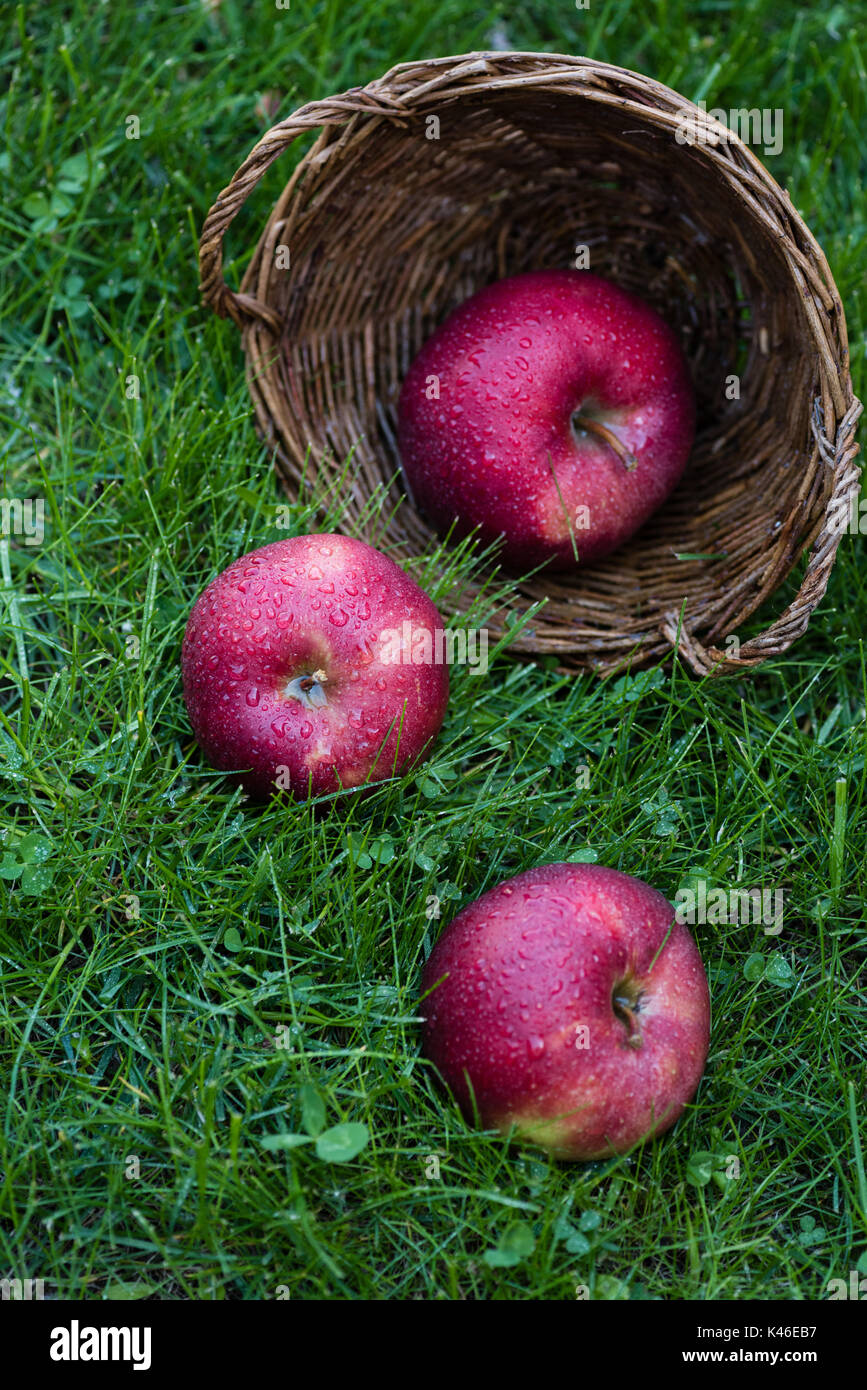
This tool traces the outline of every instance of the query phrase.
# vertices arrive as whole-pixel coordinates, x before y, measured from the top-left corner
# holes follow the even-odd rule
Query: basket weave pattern
[[[339,486],[349,520],[361,520],[373,491],[387,487],[388,549],[398,560],[430,549],[433,533],[404,494],[395,439],[395,414],[401,383],[418,348],[456,305],[489,281],[528,270],[574,264],[576,245],[589,247],[589,268],[647,299],[679,333],[696,382],[699,433],[685,477],[669,501],[624,548],[591,569],[515,584],[516,610],[544,597],[545,605],[512,650],[557,655],[564,666],[613,670],[629,658],[636,667],[678,652],[698,674],[733,672],[781,653],[801,634],[825,591],[840,537],[839,523],[858,491],[855,431],[861,408],[851,389],[844,312],[823,253],[779,186],[745,144],[672,90],[644,76],[583,58],[544,54],[490,53],[401,65],[369,85],[302,107],[260,140],[208,213],[199,250],[205,302],[240,326],[259,430],[272,446],[279,475],[292,495],[314,474],[322,495]],[[318,131],[274,208],[237,293],[222,275],[223,235],[266,169],[298,137]],[[726,641],[773,592],[807,551],[797,595],[763,633],[735,647]],[[693,145],[677,142],[687,112],[699,137]],[[727,380],[738,377],[741,398],[727,399]]]

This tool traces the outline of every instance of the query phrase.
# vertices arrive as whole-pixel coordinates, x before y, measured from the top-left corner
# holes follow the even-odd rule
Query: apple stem
[[[299,689],[306,692],[311,690],[315,684],[319,683],[321,684],[327,682],[327,677],[324,671],[318,670],[311,675],[299,679]]]
[[[637,457],[629,451],[612,431],[599,421],[578,412],[572,416],[574,425],[603,440],[617,453],[627,470],[632,471],[637,467],[638,461]]]
[[[317,671],[313,673],[296,677],[287,683],[282,693],[285,699],[297,699],[304,708],[311,709],[325,707],[328,703],[323,684],[327,679],[324,672]]]
[[[626,1045],[635,1048],[640,1048],[643,1043],[642,1033],[636,1018],[641,1010],[642,991],[630,988],[628,981],[623,981],[620,987],[624,992],[620,994],[612,993],[612,1005],[615,1015],[625,1027],[627,1032]]]

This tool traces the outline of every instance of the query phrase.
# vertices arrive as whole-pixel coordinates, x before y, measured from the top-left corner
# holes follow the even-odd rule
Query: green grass
[[[641,69],[710,105],[783,107],[787,141],[772,168],[823,244],[847,309],[857,393],[864,395],[865,92],[863,8],[731,3],[500,7],[294,0],[290,11],[224,0],[219,6],[76,2],[23,7],[2,52],[0,384],[5,496],[45,499],[45,542],[4,544],[0,684],[0,1084],[0,1276],[44,1278],[50,1296],[252,1299],[277,1297],[571,1299],[580,1284],[599,1297],[816,1299],[867,1257],[865,1143],[865,577],[863,541],[844,538],[828,591],[804,640],[751,678],[707,685],[678,668],[605,684],[500,652],[485,679],[456,667],[448,719],[433,761],[417,774],[323,808],[250,807],[202,762],[189,732],[179,687],[179,645],[187,612],[204,583],[242,551],[273,538],[278,492],[253,426],[237,331],[203,311],[197,296],[196,233],[211,202],[267,123],[256,102],[274,90],[281,110],[373,78],[397,61],[482,47],[498,14],[513,47],[581,52]],[[450,914],[504,877],[536,864],[582,855],[643,876],[671,897],[690,872],[716,883],[785,888],[785,923],[779,938],[742,925],[695,928],[712,986],[714,1025],[707,1074],[684,1120],[653,1146],[608,1164],[559,1165],[466,1126],[418,1056],[417,985],[426,950]],[[273,168],[232,231],[226,274],[233,283],[292,161]],[[422,556],[413,571],[435,599],[472,572],[468,557]],[[341,1164],[320,1134],[338,1124],[367,1125],[369,1142]],[[322,524],[304,498],[290,515],[295,533]],[[320,1140],[282,1148],[264,1142],[283,1133]],[[129,116],[140,117],[140,140],[125,138]],[[340,526],[339,498],[325,524]]]

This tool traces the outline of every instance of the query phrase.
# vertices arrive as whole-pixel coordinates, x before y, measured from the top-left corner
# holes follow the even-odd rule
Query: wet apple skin
[[[711,1006],[705,970],[693,938],[664,896],[639,879],[599,865],[556,864],[529,871],[500,884],[463,910],[444,931],[425,967],[422,981],[423,1049],[470,1121],[477,1110],[480,1123],[540,1145],[558,1157],[586,1160],[617,1154],[673,1125],[696,1090],[707,1058]],[[641,995],[631,1031],[611,1006],[615,984],[630,978]]]

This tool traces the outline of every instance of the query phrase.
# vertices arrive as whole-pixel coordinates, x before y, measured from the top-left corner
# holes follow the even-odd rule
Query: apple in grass
[[[216,769],[239,773],[246,792],[261,800],[283,789],[299,800],[379,781],[404,771],[428,753],[443,721],[449,694],[442,621],[432,601],[394,561],[363,542],[337,534],[316,534],[278,541],[246,554],[223,571],[201,594],[189,616],[182,647],[183,690],[190,722],[204,754]]]
[[[673,490],[684,470],[694,440],[695,400],[688,367],[676,335],[655,311],[635,295],[592,273],[572,270],[543,270],[519,275],[490,284],[459,306],[423,346],[404,381],[398,407],[398,442],[403,470],[415,503],[441,532],[476,533],[485,544],[503,537],[500,557],[510,568],[568,568],[602,559],[632,536]]]
[[[503,882],[463,910],[445,930],[427,962],[423,976],[424,1050],[466,1115],[566,1159],[593,1160],[623,1152],[672,1125],[695,1092],[704,1068],[709,1040],[709,992],[702,961],[692,937],[662,894],[636,878],[600,865],[560,863],[535,869]]]

